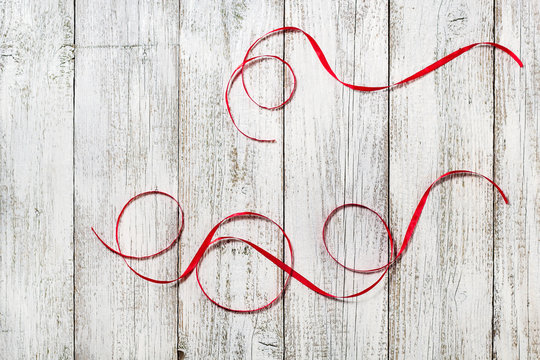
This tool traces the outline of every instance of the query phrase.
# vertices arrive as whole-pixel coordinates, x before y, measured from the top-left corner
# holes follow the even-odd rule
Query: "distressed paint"
[[[26,2],[15,0],[0,3],[0,358],[153,358],[176,359],[223,358],[285,359],[324,358],[539,358],[540,352],[539,242],[538,53],[534,44],[540,37],[540,9],[535,1],[374,1],[296,2],[126,1]],[[293,241],[296,257],[295,268],[321,286],[337,294],[356,291],[372,279],[344,272],[325,254],[319,234],[328,211],[344,202],[359,202],[378,210],[388,221],[399,245],[418,199],[432,179],[446,170],[471,169],[493,177],[509,195],[511,205],[505,206],[485,181],[467,176],[443,182],[431,195],[409,249],[376,291],[353,301],[339,302],[317,296],[293,281],[286,296],[266,311],[244,315],[221,311],[204,298],[192,277],[181,284],[161,286],[147,283],[129,272],[123,261],[100,246],[89,231],[91,225],[112,242],[115,216],[132,194],[158,188],[178,197],[186,213],[186,227],[179,246],[157,259],[133,264],[144,273],[158,277],[174,277],[185,267],[212,224],[240,209],[258,211],[284,224]],[[253,52],[278,54],[291,62],[298,77],[298,92],[284,110],[258,110],[245,96],[238,81],[231,91],[231,104],[239,125],[250,134],[277,138],[276,144],[259,144],[237,134],[226,113],[222,96],[226,81],[252,41],[267,30],[284,25],[300,26],[317,39],[337,74],[345,80],[374,86],[397,80],[457,48],[477,40],[494,40],[514,49],[526,64],[521,70],[506,56],[489,48],[478,48],[424,78],[391,91],[363,94],[343,88],[322,69],[308,43],[298,34],[275,35]],[[277,292],[283,276],[271,264],[245,247],[232,243],[214,248],[205,259],[201,279],[208,290],[226,305],[253,307]],[[386,261],[388,248],[381,225],[365,211],[348,210],[335,216],[329,230],[329,246],[350,266],[365,267]],[[120,230],[123,250],[141,254],[164,245],[174,234],[180,217],[174,203],[159,197],[148,197],[129,209]],[[246,81],[254,96],[265,104],[278,103],[291,87],[291,78],[277,61],[265,61],[246,68]],[[219,234],[244,236],[277,254],[283,254],[282,237],[269,225],[255,219],[227,223]]]
[[[291,62],[299,79],[297,93],[285,110],[285,228],[290,236],[297,255],[295,268],[322,288],[335,294],[350,294],[368,286],[378,275],[363,275],[346,272],[331,259],[324,249],[321,239],[322,226],[327,215],[337,206],[347,202],[363,203],[379,211],[386,218],[388,162],[387,153],[388,95],[386,91],[371,94],[355,92],[343,87],[324,71],[307,40],[299,34],[286,34],[286,60]],[[342,302],[321,297],[294,281],[285,297],[285,350],[287,359],[308,359],[333,358],[338,359],[385,358],[387,350],[387,291],[385,279],[373,292],[354,300]],[[349,82],[377,85],[387,83],[388,25],[387,4],[377,1],[358,2],[352,1],[311,1],[302,3],[286,2],[286,23],[303,29],[314,36],[326,55],[338,76]],[[338,258],[351,267],[368,268],[387,262],[388,250],[383,226],[367,211],[347,209],[330,222],[328,243]]]
[[[133,275],[119,257],[113,256],[96,240],[90,230],[91,225],[108,241],[113,244],[114,221],[123,204],[134,194],[147,190],[159,189],[176,196],[178,180],[179,58],[178,33],[179,19],[178,4],[172,1],[156,4],[151,1],[141,1],[136,6],[131,3],[102,1],[77,1],[75,88],[75,291],[75,356],[83,358],[172,358],[176,356],[177,303],[176,286],[151,284]],[[126,212],[119,232],[124,251],[139,254],[146,254],[165,245],[176,233],[178,214],[175,204],[160,197],[150,197],[140,201]],[[142,273],[161,278],[171,278],[177,275],[178,254],[175,248],[159,258],[134,264]]]
[[[430,196],[406,253],[391,271],[389,339],[389,354],[392,359],[467,357],[482,359],[491,358],[492,335],[493,241],[493,201],[503,202],[499,197],[494,198],[492,185],[480,178],[456,177],[439,184]],[[421,79],[392,91],[390,98],[390,223],[399,247],[418,201],[429,184],[440,175],[450,170],[465,169],[476,171],[491,178],[493,170],[493,49],[483,47],[470,52]],[[401,79],[433,61],[467,44],[493,39],[493,7],[491,2],[404,1],[395,0],[391,2],[390,37],[390,77],[392,81]]]
[[[495,273],[493,339],[494,359],[536,359],[540,357],[540,287],[536,280],[540,274],[540,249],[538,236],[540,229],[540,198],[539,177],[540,173],[539,140],[540,53],[536,44],[540,36],[538,20],[540,16],[540,3],[533,1],[496,1],[495,40],[506,44],[516,51],[524,61],[525,67],[520,70],[500,56],[495,56],[495,180],[508,192],[511,207],[495,204]]]
[[[1,1],[0,7],[0,358],[70,359],[73,355],[73,135],[73,4],[65,1]]]
[[[233,212],[251,210],[267,215],[279,223],[283,223],[282,110],[272,111],[260,110],[244,95],[240,80],[234,84],[230,96],[232,110],[238,122],[248,133],[276,138],[276,143],[261,144],[248,139],[239,134],[231,123],[224,104],[224,91],[226,83],[233,70],[240,64],[251,42],[266,31],[283,25],[283,5],[278,1],[255,1],[215,2],[186,1],[181,4],[181,50],[180,98],[180,198],[186,209],[186,227],[181,243],[181,266],[184,270],[209,230],[221,219]],[[194,278],[190,278],[178,287],[179,311],[179,354],[188,359],[283,359],[283,302],[279,301],[269,309],[255,314],[240,314],[223,311],[207,300],[201,292]],[[276,292],[282,276],[270,262],[238,243],[232,243],[214,248],[205,258],[201,278],[208,291],[223,304],[238,308],[252,308],[260,306]],[[263,61],[246,69],[246,83],[253,91],[253,96],[266,104],[280,101],[283,93],[282,64],[275,61]],[[226,224],[218,234],[237,236],[252,240],[275,254],[282,254],[282,238],[275,228],[259,220],[248,219]],[[274,36],[256,49],[254,53],[282,53],[283,36]]]

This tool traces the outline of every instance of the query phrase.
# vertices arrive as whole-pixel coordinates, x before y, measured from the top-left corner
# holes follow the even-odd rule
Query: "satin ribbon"
[[[233,117],[229,101],[229,96],[230,88],[239,74],[241,77],[243,89],[248,97],[254,104],[263,109],[271,110],[279,108],[288,103],[291,99],[297,86],[297,82],[295,74],[290,64],[280,57],[275,55],[261,55],[249,58],[249,56],[254,47],[262,40],[271,35],[279,32],[290,31],[299,32],[306,37],[324,69],[337,81],[343,85],[353,90],[368,92],[389,89],[409,82],[419,78],[435,70],[468,51],[477,46],[484,45],[492,46],[502,51],[511,56],[514,61],[521,67],[523,67],[521,60],[509,49],[499,44],[492,42],[484,42],[474,43],[459,49],[449,54],[410,76],[400,81],[390,85],[376,86],[366,86],[353,84],[342,81],[335,73],[329,64],[323,52],[318,44],[312,36],[301,29],[296,27],[281,27],[268,32],[256,40],[248,49],[241,64],[234,70],[227,84],[225,92],[225,102],[228,114],[234,126],[241,134],[250,139],[261,142],[275,142],[275,139],[263,139],[251,136],[239,128]],[[277,60],[283,63],[291,74],[293,78],[293,86],[290,93],[284,101],[278,105],[274,106],[265,106],[254,100],[247,88],[244,77],[244,69],[247,64],[264,58]]]
[[[229,215],[216,224],[207,235],[189,264],[182,274],[176,278],[170,279],[156,279],[142,274],[136,270],[129,264],[128,259],[137,259],[142,260],[157,256],[168,250],[178,241],[184,226],[184,213],[179,203],[172,195],[159,191],[150,191],[141,193],[131,198],[123,207],[116,221],[115,234],[116,249],[106,243],[92,227],[93,232],[97,238],[107,249],[121,257],[131,271],[141,278],[153,283],[163,284],[170,283],[185,279],[194,271],[196,272],[196,280],[203,294],[214,304],[226,310],[237,312],[251,312],[261,310],[270,306],[280,298],[292,277],[317,294],[336,299],[344,299],[357,297],[370,291],[383,279],[389,268],[393,264],[403,255],[412,237],[429,195],[432,189],[438,182],[447,177],[458,174],[479,176],[485,179],[495,187],[508,205],[508,200],[502,190],[495,182],[483,175],[468,170],[458,170],[445,173],[435,180],[425,191],[416,208],[407,229],[402,244],[396,254],[394,250],[394,242],[389,227],[381,216],[375,211],[363,205],[355,203],[349,203],[339,206],[330,213],[325,221],[322,232],[322,241],[327,252],[334,261],[342,267],[350,271],[361,273],[367,273],[382,272],[381,276],[361,291],[343,296],[332,294],[320,288],[302,275],[294,270],[294,257],[293,248],[289,237],[279,224],[267,216],[253,212],[240,212]],[[231,241],[238,241],[248,245],[273,263],[287,274],[283,286],[276,296],[269,302],[253,309],[234,309],[220,303],[211,297],[204,288],[199,277],[199,265],[205,253],[211,246],[226,240]],[[329,250],[326,239],[326,230],[329,223],[335,214],[347,207],[357,207],[364,208],[375,214],[383,225],[387,233],[390,249],[389,262],[379,267],[371,269],[359,269],[348,267],[338,260]],[[120,246],[118,231],[121,219],[127,207],[137,199],[148,195],[162,195],[170,198],[178,205],[182,218],[178,234],[169,245],[155,253],[149,255],[137,256],[123,253]],[[214,238],[217,231],[225,222],[235,219],[247,217],[252,218],[258,218],[269,222],[276,226],[285,238],[291,260],[290,265],[270,253],[253,242],[241,238],[228,236]]]

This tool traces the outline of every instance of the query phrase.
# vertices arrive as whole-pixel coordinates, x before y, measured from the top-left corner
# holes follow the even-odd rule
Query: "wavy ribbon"
[[[251,136],[239,128],[233,117],[229,101],[229,95],[230,89],[235,79],[240,75],[245,93],[254,104],[263,109],[271,110],[279,108],[288,103],[291,99],[297,86],[297,82],[295,74],[290,64],[280,57],[275,55],[261,55],[249,58],[249,56],[254,47],[265,38],[275,33],[287,31],[294,31],[302,33],[308,40],[324,69],[336,80],[343,85],[353,90],[368,92],[389,89],[409,82],[419,78],[435,70],[468,51],[477,46],[484,45],[492,46],[510,55],[519,66],[523,67],[521,60],[509,49],[499,44],[492,42],[484,42],[474,43],[459,49],[449,54],[410,76],[400,81],[390,85],[378,86],[370,86],[356,85],[342,81],[335,73],[329,64],[323,52],[318,44],[312,36],[301,29],[296,27],[281,27],[268,32],[256,40],[248,49],[241,64],[233,72],[227,84],[225,92],[225,100],[227,111],[234,126],[241,134],[250,139],[261,142],[274,142],[276,139],[262,139]],[[287,67],[293,78],[293,86],[289,95],[283,102],[275,106],[266,106],[262,105],[253,99],[246,86],[244,76],[244,69],[247,64],[251,62],[260,60],[265,58],[276,59],[281,62]]]
[[[186,269],[181,275],[173,279],[155,279],[142,274],[136,270],[128,263],[127,259],[137,259],[142,260],[157,256],[168,250],[178,241],[184,226],[184,213],[179,203],[172,195],[159,191],[150,191],[141,193],[131,198],[123,207],[116,220],[115,237],[117,250],[109,245],[92,229],[95,235],[105,247],[122,258],[130,270],[143,279],[154,283],[163,284],[170,283],[185,279],[195,270],[197,282],[202,292],[211,302],[224,309],[236,312],[251,312],[261,310],[270,306],[280,298],[289,283],[292,277],[311,290],[319,294],[330,298],[343,299],[357,297],[370,291],[383,279],[389,268],[393,264],[400,258],[406,249],[411,239],[432,188],[440,181],[449,176],[458,174],[479,176],[485,179],[495,187],[508,205],[508,200],[502,190],[495,182],[483,175],[468,170],[457,170],[445,173],[435,180],[424,193],[414,212],[405,234],[402,244],[396,254],[394,250],[394,242],[389,227],[381,216],[375,211],[363,205],[355,203],[350,203],[342,205],[333,210],[327,217],[323,227],[322,238],[324,246],[328,254],[337,264],[350,271],[362,273],[382,272],[381,276],[365,289],[355,293],[341,296],[332,294],[320,288],[302,275],[294,270],[294,254],[290,239],[283,228],[273,220],[266,216],[255,212],[240,212],[229,215],[216,224],[207,235]],[[199,278],[199,265],[206,251],[213,245],[225,240],[242,242],[248,245],[273,263],[287,274],[287,276],[282,288],[273,300],[255,309],[234,309],[220,303],[212,298],[205,290]],[[366,209],[375,214],[382,223],[387,233],[390,249],[389,262],[377,268],[364,270],[347,267],[334,256],[328,248],[326,238],[326,229],[333,216],[346,207],[360,207]],[[123,253],[120,246],[118,231],[121,219],[127,207],[137,199],[151,194],[156,195],[162,195],[170,198],[178,205],[182,218],[178,234],[169,245],[153,254],[141,256],[136,256]],[[290,255],[291,261],[290,265],[252,242],[241,238],[229,236],[214,238],[215,234],[222,224],[230,220],[245,217],[259,218],[270,222],[278,228],[286,240]]]

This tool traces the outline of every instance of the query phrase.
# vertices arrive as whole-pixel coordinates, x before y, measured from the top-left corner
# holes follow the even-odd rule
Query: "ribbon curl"
[[[121,257],[131,271],[141,278],[153,283],[164,284],[170,283],[185,279],[195,270],[197,282],[203,294],[214,304],[226,310],[237,312],[252,312],[261,310],[270,306],[282,296],[292,277],[311,290],[326,297],[337,299],[344,299],[357,297],[370,291],[383,279],[389,268],[393,264],[403,255],[412,237],[432,188],[441,180],[452,175],[470,175],[482,177],[494,186],[508,205],[508,200],[501,188],[493,181],[482,174],[465,170],[457,170],[445,173],[432,182],[421,198],[414,212],[405,234],[402,244],[396,254],[394,250],[394,241],[388,226],[379,213],[363,205],[355,203],[348,203],[335,208],[327,217],[323,227],[322,238],[325,249],[331,258],[343,268],[353,272],[366,273],[382,272],[381,276],[376,279],[373,283],[361,291],[347,295],[334,295],[320,288],[302,275],[293,269],[294,255],[291,241],[283,228],[276,222],[267,216],[253,212],[240,212],[229,215],[216,224],[207,235],[186,269],[181,275],[173,279],[155,279],[140,273],[129,264],[127,259],[137,259],[142,260],[157,256],[168,250],[178,241],[184,226],[184,213],[179,203],[172,195],[159,191],[150,191],[141,193],[131,198],[123,207],[116,220],[115,235],[116,249],[107,244],[92,227],[93,232],[97,238],[107,249]],[[212,298],[205,290],[199,278],[199,265],[206,251],[213,245],[226,240],[238,241],[248,245],[273,263],[288,275],[281,289],[273,300],[255,309],[234,309],[220,303]],[[326,229],[333,216],[346,207],[359,207],[364,208],[375,214],[382,223],[387,233],[390,249],[389,262],[377,268],[364,270],[347,267],[334,256],[328,248],[326,240]],[[178,234],[169,245],[153,254],[141,256],[136,256],[123,253],[120,246],[118,231],[120,222],[126,208],[137,199],[148,195],[162,195],[174,200],[180,210],[182,218]],[[288,247],[291,260],[291,264],[289,265],[256,244],[250,241],[241,238],[229,236],[214,238],[215,234],[222,224],[230,220],[245,217],[257,218],[268,221],[277,227],[285,238]]]
[[[261,55],[249,58],[249,56],[254,47],[265,38],[271,35],[279,32],[292,31],[299,32],[307,38],[322,66],[333,78],[344,86],[357,91],[369,92],[393,88],[419,78],[435,70],[468,51],[477,46],[485,45],[492,46],[506,53],[522,68],[523,64],[517,55],[507,48],[497,43],[491,42],[482,42],[474,43],[459,49],[447,55],[428,66],[408,77],[400,81],[390,85],[376,86],[367,86],[351,84],[341,80],[335,73],[329,64],[323,52],[318,44],[312,36],[299,28],[287,26],[272,30],[257,39],[248,49],[241,64],[234,70],[227,84],[225,92],[225,102],[228,114],[234,126],[241,134],[249,139],[261,142],[275,142],[275,139],[263,139],[251,136],[239,128],[233,117],[229,101],[229,94],[233,81],[240,75],[245,93],[254,104],[263,109],[272,110],[280,108],[287,104],[291,99],[295,91],[297,84],[296,76],[290,64],[280,57],[275,55]],[[268,58],[277,60],[283,63],[291,74],[293,78],[293,86],[290,93],[284,101],[276,106],[264,106],[253,99],[246,86],[244,76],[244,69],[247,64],[251,62],[260,60],[265,58]]]

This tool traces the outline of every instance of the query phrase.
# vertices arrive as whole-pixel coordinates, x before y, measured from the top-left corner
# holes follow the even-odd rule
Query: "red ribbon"
[[[232,114],[229,102],[229,92],[232,84],[238,75],[241,76],[243,88],[249,99],[260,108],[271,110],[282,107],[290,101],[296,88],[297,80],[291,65],[282,58],[275,55],[261,55],[249,58],[250,53],[255,46],[263,39],[273,34],[284,31],[296,31],[301,33],[307,38],[324,69],[336,80],[343,85],[353,90],[368,92],[382,90],[392,88],[419,78],[435,70],[475,47],[481,45],[489,45],[503,51],[512,57],[517,62],[520,67],[524,67],[522,61],[509,49],[499,44],[491,42],[484,42],[474,43],[459,49],[440,59],[430,65],[408,77],[394,84],[381,86],[366,86],[350,84],[339,79],[329,64],[322,50],[313,37],[301,29],[296,27],[281,27],[268,32],[256,40],[248,49],[240,66],[237,67],[232,74],[227,84],[225,92],[225,102],[228,113],[233,124],[240,133],[249,139],[261,142],[274,142],[276,139],[261,139],[249,135],[240,129],[236,123]],[[271,107],[263,106],[253,99],[249,92],[245,83],[244,74],[244,69],[245,65],[251,62],[260,60],[265,58],[276,59],[284,64],[292,75],[293,79],[293,87],[289,95],[281,104]]]
[[[393,264],[401,257],[408,245],[416,227],[428,197],[434,185],[444,178],[456,174],[480,176],[490,182],[497,190],[508,205],[508,200],[500,187],[490,179],[480,174],[465,170],[449,171],[436,179],[426,190],[415,210],[406,232],[401,246],[395,255],[394,248],[394,242],[389,229],[383,218],[375,211],[361,204],[350,203],[339,206],[329,214],[323,226],[322,237],[323,243],[330,257],[345,269],[355,272],[364,273],[382,272],[381,276],[370,285],[359,292],[343,296],[331,294],[323,290],[294,270],[294,256],[291,241],[283,228],[273,220],[261,214],[253,212],[240,212],[229,215],[216,224],[207,235],[186,269],[179,277],[167,280],[154,279],[138,272],[128,263],[127,259],[137,259],[141,260],[160,255],[171,248],[179,240],[184,224],[184,216],[180,205],[174,197],[161,191],[152,191],[144,192],[133,197],[124,205],[116,221],[115,236],[117,249],[113,248],[100,238],[96,231],[92,228],[95,235],[107,249],[122,257],[129,269],[143,279],[155,283],[163,284],[170,283],[185,279],[195,270],[198,284],[204,295],[212,302],[218,306],[227,310],[237,312],[251,312],[260,310],[270,306],[280,298],[292,277],[314,292],[327,297],[338,299],[343,299],[356,297],[366,293],[372,289],[383,279],[389,268]],[[273,300],[255,309],[234,309],[219,303],[215,300],[205,291],[199,278],[199,266],[202,258],[209,247],[224,240],[240,241],[248,245],[288,274],[282,288]],[[384,226],[388,236],[390,251],[389,262],[377,268],[364,270],[347,267],[336,258],[329,250],[326,244],[326,229],[333,216],[345,207],[360,207],[368,210],[375,214]],[[118,231],[120,222],[126,208],[134,201],[139,198],[150,194],[167,196],[176,202],[181,212],[182,219],[178,234],[167,247],[153,254],[141,256],[135,256],[123,253],[120,246]],[[289,265],[251,241],[235,237],[219,237],[214,240],[214,236],[221,225],[227,221],[244,217],[250,217],[259,218],[270,222],[276,226],[285,237],[292,263]]]

